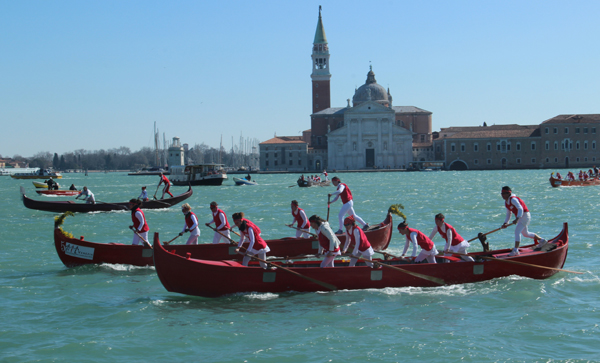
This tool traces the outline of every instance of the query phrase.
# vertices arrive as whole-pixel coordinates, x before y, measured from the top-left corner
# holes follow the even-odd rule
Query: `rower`
[[[509,254],[509,256],[519,255],[519,247],[521,239],[521,234],[525,237],[532,238],[539,248],[546,244],[547,240],[542,238],[536,234],[528,231],[528,227],[531,217],[529,210],[522,199],[513,194],[509,186],[504,186],[501,191],[501,195],[505,202],[505,208],[507,209],[505,221],[501,227],[503,230],[509,226],[508,222],[511,216],[511,213],[515,215],[515,221],[511,224],[516,224],[515,231],[515,244],[513,249]]]
[[[142,186],[144,187],[141,187],[142,192],[141,193],[138,197],[141,201],[145,202],[149,200],[148,195],[146,188],[146,186]]]
[[[319,248],[318,255],[324,254],[325,257],[320,266],[321,268],[330,267],[334,267],[334,261],[335,257],[341,254],[340,249],[340,241],[332,230],[328,222],[317,215],[314,215],[309,218],[310,225],[317,233],[319,244]]]
[[[346,231],[346,239],[342,253],[345,254],[350,244],[353,243],[354,247],[351,257],[349,266],[354,268],[359,258],[370,261],[365,261],[366,265],[373,268],[373,263],[371,262],[374,251],[365,234],[360,228],[357,228],[356,223],[352,215],[344,220],[344,224]]]
[[[467,248],[471,246],[468,241],[465,241],[463,237],[456,232],[455,228],[445,222],[445,217],[442,213],[438,213],[435,217],[435,226],[429,236],[431,241],[438,231],[440,235],[446,242],[444,249],[444,256],[451,256],[453,252],[463,254],[467,254]],[[461,256],[462,259],[466,261],[473,262],[473,258],[469,256]]]
[[[75,199],[79,199],[79,197],[83,196],[84,198],[82,199],[86,201],[86,204],[95,204],[95,200],[94,195],[87,187],[88,186],[84,186],[83,189],[78,195]]]
[[[162,182],[163,183],[164,183],[163,193],[161,197],[161,199],[164,199],[165,194],[169,194],[172,198],[173,196],[173,195],[169,190],[171,185],[169,180],[161,171],[160,175],[161,179],[159,182],[158,186],[160,186]]]
[[[222,210],[218,208],[218,204],[214,201],[209,204],[213,219],[209,222],[204,224],[209,227],[211,223],[215,223],[215,232],[213,238],[213,244],[219,243],[222,238],[227,242],[230,238],[230,225],[228,222],[226,215]]]
[[[294,219],[291,224],[288,224],[289,227],[292,227],[294,223],[297,223],[296,238],[309,238],[310,236],[309,232],[310,226],[308,219],[304,210],[298,207],[298,201],[292,199],[291,206],[291,213]]]
[[[412,228],[408,228],[408,224],[404,221],[397,225],[399,233],[406,237],[406,241],[402,256],[404,258],[410,242],[413,246],[412,257],[415,257],[417,244],[421,247],[421,251],[414,261],[416,263],[423,261],[425,258],[430,263],[436,263],[435,257],[438,253],[432,240],[420,231]]]
[[[259,261],[260,265],[263,269],[267,269],[268,265],[264,262],[266,259],[266,253],[270,252],[270,249],[267,244],[260,235],[261,233],[259,227],[249,220],[244,218],[244,212],[234,213],[232,216],[235,224],[240,230],[241,238],[236,249],[236,253],[244,253],[244,256],[242,264],[247,267],[252,255],[257,255],[263,261]],[[249,240],[249,244],[245,252],[241,251],[242,245],[247,238]],[[274,270],[277,267],[270,267]]]
[[[343,223],[343,219],[346,214],[348,214],[355,217],[353,218],[362,225],[364,231],[368,230],[369,226],[365,221],[356,214],[353,208],[353,197],[349,187],[345,184],[340,182],[340,178],[336,176],[332,178],[332,184],[336,187],[336,191],[328,195],[329,197],[334,196],[336,197],[331,201],[328,204],[334,203],[336,201],[340,198],[342,199],[343,205],[338,215],[339,223],[339,229],[335,234],[339,234],[343,233],[342,227]]]
[[[134,231],[133,241],[132,244],[137,245],[141,242],[148,240],[148,235],[149,227],[147,223],[143,212],[140,208],[141,200],[133,198],[128,202],[128,207],[131,211],[131,216],[133,224],[128,227]],[[86,189],[86,187],[83,188]]]
[[[185,216],[185,222],[183,230],[179,235],[182,236],[186,232],[190,232],[190,236],[187,241],[185,245],[198,245],[198,239],[201,233],[198,224],[198,220],[196,215],[191,210],[191,206],[186,202],[182,207],[182,212]]]

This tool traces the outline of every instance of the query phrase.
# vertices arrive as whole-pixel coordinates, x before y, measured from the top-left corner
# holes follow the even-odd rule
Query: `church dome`
[[[353,105],[354,107],[366,101],[373,101],[381,104],[388,107],[390,101],[388,98],[388,93],[385,88],[378,84],[377,84],[374,73],[371,68],[367,75],[366,83],[357,89],[353,97]]]

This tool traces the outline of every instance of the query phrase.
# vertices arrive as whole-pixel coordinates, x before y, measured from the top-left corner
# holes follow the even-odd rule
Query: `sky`
[[[331,107],[344,107],[356,88],[364,84],[371,64],[378,83],[391,91],[394,106],[415,106],[432,112],[433,132],[444,127],[501,124],[535,125],[560,114],[600,113],[600,45],[600,1],[456,0],[396,1],[150,1],[94,1],[0,0],[0,156],[32,156],[39,152],[64,153],[80,149],[95,150],[128,147],[133,151],[153,146],[153,122],[169,141],[176,136],[184,143],[218,147],[222,139],[227,150],[242,137],[265,141],[277,135],[298,136],[310,127],[311,99],[311,54],[320,5],[330,51]]]

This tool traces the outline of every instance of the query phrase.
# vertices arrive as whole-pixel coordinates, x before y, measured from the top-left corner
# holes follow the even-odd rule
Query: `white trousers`
[[[368,247],[370,248],[362,252],[357,249],[359,248],[355,248],[353,252],[353,255],[370,261],[371,260],[374,253],[374,251],[372,247]],[[357,264],[358,259],[351,257],[349,266],[353,267]],[[364,261],[367,266],[373,267],[373,263],[372,262],[368,262]]]
[[[429,251],[422,249],[415,259],[415,263],[419,262],[425,259],[430,263],[436,263],[436,261],[435,257],[438,253],[437,249],[434,247]]]
[[[343,231],[343,220],[346,214],[353,216],[354,216],[354,219],[364,227],[366,224],[363,219],[356,214],[353,208],[353,200],[351,200],[344,204],[343,204],[341,208],[338,216],[339,220],[339,229]]]
[[[133,245],[137,245],[140,243],[144,244],[144,243],[140,237],[139,238],[138,234],[143,237],[147,242],[148,240],[148,231],[144,232],[138,232],[137,235],[134,231],[133,241],[132,243]]]
[[[248,264],[251,259],[251,257],[247,255],[258,256],[261,260],[266,260],[266,253],[270,251],[270,248],[267,246],[265,249],[257,250],[252,249],[247,251],[246,254],[243,259],[243,263],[241,263],[245,266],[248,266]],[[263,269],[267,269],[267,264],[261,261],[260,260],[260,265]]]
[[[201,233],[198,227],[194,231],[190,232],[190,236],[187,241],[186,244],[187,245],[194,245],[198,244],[198,240],[200,236]]]
[[[310,236],[309,232],[309,228],[305,228],[307,229],[296,229],[296,238],[309,238]]]
[[[331,256],[328,256],[326,255],[320,266],[321,268],[330,267],[334,267],[334,261],[337,256],[341,254],[341,252],[339,251],[337,252],[333,252]]]
[[[467,254],[467,250],[470,246],[469,242],[463,240],[462,242],[456,245],[450,245],[448,249],[449,253],[445,253],[445,256],[449,256],[454,252],[463,254]],[[473,262],[474,260],[472,257],[468,256],[461,256],[462,260]]]
[[[522,216],[518,221],[515,228],[515,242],[520,242],[521,240],[521,235],[528,238],[532,238],[532,239],[536,236],[535,233],[529,232],[528,230],[528,226],[530,222],[531,218],[530,212],[525,212]]]
[[[221,231],[215,231],[213,238],[213,244],[217,244],[218,243],[223,239],[225,240],[225,243],[230,243],[230,240],[227,238],[230,238],[230,230],[225,230]]]

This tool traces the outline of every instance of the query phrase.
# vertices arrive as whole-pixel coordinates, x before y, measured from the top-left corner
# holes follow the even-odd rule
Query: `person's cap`
[[[349,225],[354,223],[355,221],[354,216],[350,216],[346,218],[345,217],[344,224],[345,225]]]

